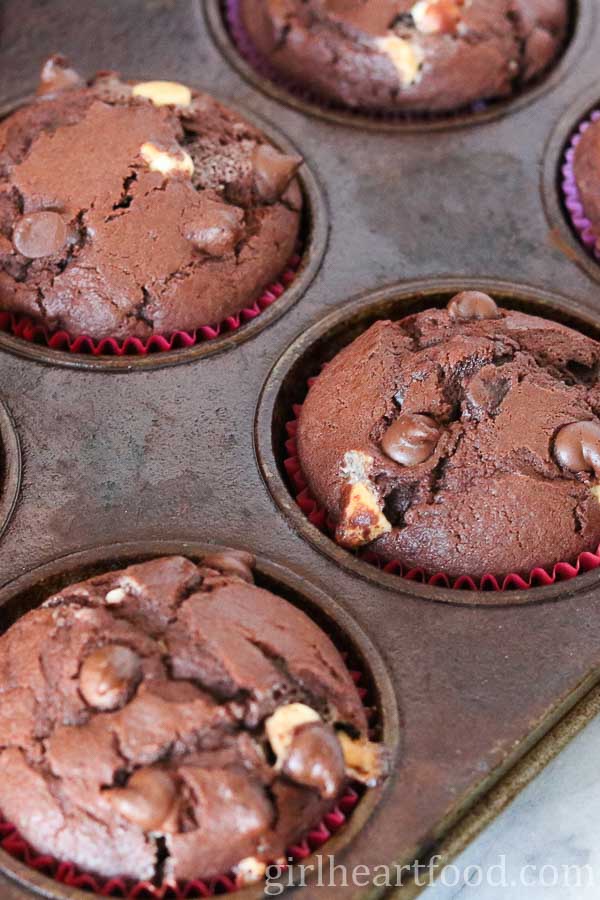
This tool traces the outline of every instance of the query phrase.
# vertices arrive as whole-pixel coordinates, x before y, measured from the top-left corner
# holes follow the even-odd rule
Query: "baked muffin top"
[[[253,557],[238,550],[209,554],[198,565],[181,556],[156,559],[70,586],[18,620],[0,639],[0,811],[36,849],[99,875],[161,880],[209,877],[235,869],[241,877],[260,877],[266,862],[275,860],[334,804],[350,777],[372,783],[380,774],[383,757],[378,745],[368,742],[365,713],[349,672],[329,638],[300,609],[252,583]]]
[[[344,349],[317,376],[302,407],[298,425],[298,458],[312,492],[337,523],[337,541],[350,548],[368,546],[383,558],[449,576],[520,573],[526,576],[533,567],[574,560],[581,551],[595,551],[600,543],[600,422],[599,343],[558,323],[512,310],[499,309],[489,295],[466,291],[452,299],[447,309],[429,309],[396,322],[380,320]]]
[[[44,66],[39,96],[0,123],[0,309],[27,314],[51,327],[95,338],[137,336],[141,338],[216,323],[248,306],[281,274],[294,250],[298,235],[302,197],[295,175],[301,159],[278,152],[261,132],[210,96],[173,82],[125,83],[114,73],[101,73],[87,83],[58,56]]]
[[[564,42],[569,16],[569,0],[381,0],[240,0],[243,27],[260,53],[280,75],[325,100],[368,111],[402,111],[439,112],[460,109],[483,99],[505,97],[549,67]]]

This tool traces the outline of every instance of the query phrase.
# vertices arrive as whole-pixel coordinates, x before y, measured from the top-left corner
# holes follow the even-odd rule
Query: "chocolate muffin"
[[[597,163],[600,158],[600,118],[591,119],[586,129],[580,131],[579,139],[574,149],[572,165],[574,178],[584,215],[588,219],[596,241],[596,250],[600,250],[600,171]]]
[[[482,100],[508,96],[543,72],[555,59],[565,40],[569,18],[569,0],[380,0],[232,0],[238,6],[242,27],[255,47],[273,71],[286,80],[326,101],[356,109],[389,113],[410,111],[437,112],[456,110]]]
[[[348,670],[328,637],[302,611],[252,583],[253,558],[248,553],[229,551],[207,555],[198,566],[182,556],[156,559],[70,586],[18,620],[0,639],[0,810],[36,849],[100,875],[162,880],[206,877],[235,869],[241,881],[262,877],[267,862],[276,859],[335,803],[349,778],[373,784],[383,771],[381,746],[368,742],[365,713]]]
[[[560,324],[520,312],[500,309],[491,297],[477,292],[464,292],[451,299],[447,309],[429,309],[399,321],[378,321],[337,355],[312,384],[300,414],[297,434],[299,461],[312,493],[337,523],[336,540],[346,548],[371,548],[380,558],[450,576],[518,573],[526,576],[535,566],[550,567],[560,561],[574,561],[582,551],[595,551],[600,543],[600,343]]]
[[[261,132],[206,94],[177,83],[156,81],[128,84],[113,73],[100,73],[88,84],[58,56],[44,66],[38,97],[0,123],[0,310],[28,314],[49,327],[96,338],[137,336],[141,338],[217,323],[251,304],[281,274],[294,250],[298,236],[303,195],[294,176],[302,160],[275,150]]]

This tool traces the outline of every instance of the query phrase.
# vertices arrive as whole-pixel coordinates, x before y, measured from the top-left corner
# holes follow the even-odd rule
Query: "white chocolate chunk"
[[[343,464],[340,469],[340,473],[347,483],[342,489],[340,500],[340,516],[336,530],[336,540],[343,546],[354,548],[367,544],[393,529],[391,524],[383,514],[379,498],[368,477],[374,462],[373,457],[361,451],[347,451],[344,456]]]
[[[272,749],[277,759],[276,766],[280,769],[287,757],[294,731],[303,724],[321,721],[319,714],[313,709],[302,703],[292,703],[278,708],[265,722],[265,731]]]
[[[121,588],[114,588],[106,594],[105,599],[106,604],[111,605],[117,605],[123,602],[126,596],[126,592]]]
[[[411,8],[410,13],[417,29],[424,33],[435,33],[437,29],[435,21],[430,14],[430,9],[431,5],[430,0],[420,0]]]
[[[341,515],[336,530],[336,540],[343,546],[354,548],[370,543],[382,535],[391,531],[393,527],[381,511],[379,501],[371,487],[367,482],[358,482],[347,486],[343,491]]]
[[[591,492],[597,502],[600,503],[600,484],[596,484],[591,488]]]
[[[469,0],[420,0],[411,8],[410,13],[417,29],[424,34],[451,34],[459,31],[465,25],[461,20],[461,14],[470,4]]]
[[[387,54],[396,69],[402,86],[406,88],[415,83],[418,79],[424,56],[422,51],[415,43],[395,35],[391,34],[376,39],[376,44],[381,51]]]
[[[360,451],[347,451],[344,456],[344,461],[339,473],[351,484],[367,480],[369,471],[371,470],[373,463],[373,457]]]
[[[260,881],[264,878],[266,870],[266,864],[255,857],[246,857],[239,862],[234,868],[237,884],[240,886],[252,885]]]
[[[338,737],[342,748],[347,774],[353,778],[368,786],[375,786],[383,773],[384,765],[384,760],[380,746],[363,738],[354,739],[344,732],[340,731]]]
[[[161,106],[170,105],[182,107],[186,107],[190,105],[192,101],[192,94],[190,88],[180,83],[159,80],[155,81],[141,82],[133,86],[132,91],[132,95],[142,97],[148,99],[156,106]]]
[[[149,167],[151,171],[157,172],[166,177],[171,177],[177,175],[184,175],[191,177],[194,171],[194,165],[192,159],[184,150],[180,148],[174,153],[161,150],[152,143],[148,142],[143,144],[140,150],[140,154]]]

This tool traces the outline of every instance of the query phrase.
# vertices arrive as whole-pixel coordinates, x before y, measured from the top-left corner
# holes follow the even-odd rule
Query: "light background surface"
[[[449,870],[446,886],[439,881],[421,894],[423,900],[452,900],[456,898],[478,900],[599,900],[600,889],[600,716],[591,722],[543,771],[516,799],[452,864],[460,870],[460,880],[454,884],[458,874]],[[548,884],[521,885],[521,872],[524,866],[535,866],[538,874],[544,865],[556,867],[560,883],[552,885],[553,874],[551,870],[543,870]],[[487,884],[486,871],[500,863],[502,854],[506,861],[506,885]],[[564,882],[562,866],[589,866],[592,872],[592,880],[584,870],[581,874],[581,885],[576,885],[574,873],[570,873],[571,885]],[[469,866],[481,866],[483,870],[483,883],[479,885],[465,883],[464,872]],[[524,875],[529,882],[536,877],[529,868]],[[466,871],[478,880],[476,871]],[[501,875],[497,867],[491,875]]]

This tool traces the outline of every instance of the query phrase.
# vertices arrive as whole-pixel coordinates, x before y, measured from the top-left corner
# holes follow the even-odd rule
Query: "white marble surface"
[[[453,863],[457,870],[448,870],[445,886],[439,881],[422,893],[423,900],[506,900],[598,900],[600,896],[600,716],[590,723],[516,799]],[[473,881],[466,884],[465,876]]]

